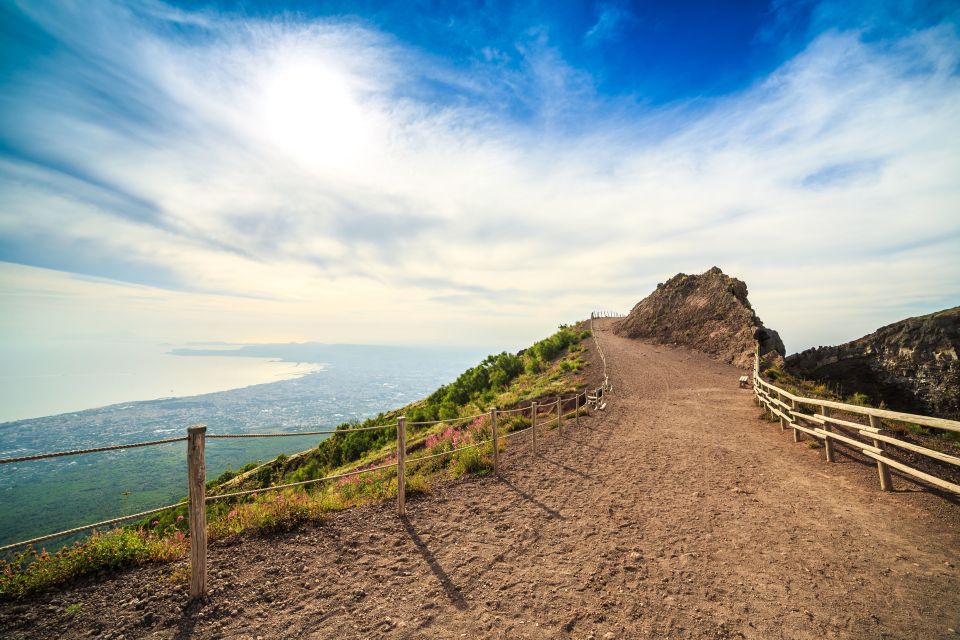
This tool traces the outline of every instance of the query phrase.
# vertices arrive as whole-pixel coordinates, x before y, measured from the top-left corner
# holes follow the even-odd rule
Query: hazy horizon
[[[192,397],[286,380],[326,370],[332,362],[355,362],[389,352],[395,358],[399,352],[409,358],[411,368],[425,361],[432,367],[446,356],[454,363],[470,363],[483,357],[477,348],[451,348],[401,347],[386,345],[321,345],[314,343],[218,344],[174,346],[134,344],[127,341],[120,349],[112,350],[81,345],[42,357],[29,349],[22,348],[12,354],[6,350],[0,372],[0,424],[80,412],[110,406],[163,399]],[[328,358],[316,357],[325,348],[337,351]],[[338,376],[335,366],[328,374]]]

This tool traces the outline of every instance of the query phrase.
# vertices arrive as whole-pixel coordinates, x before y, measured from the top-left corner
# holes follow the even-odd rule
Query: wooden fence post
[[[579,407],[580,407],[579,398],[579,394],[576,394],[574,398],[575,406],[575,426],[578,427],[580,426],[580,422],[579,418],[580,414]]]
[[[536,402],[532,402],[531,407],[531,416],[532,438],[532,445],[533,455],[537,455],[537,433],[536,429],[537,415],[538,411]]]
[[[206,565],[207,537],[205,499],[205,434],[207,427],[203,425],[195,425],[188,428],[187,443],[188,485],[191,573],[189,593],[193,599],[205,596],[207,589],[207,569]]]
[[[827,462],[834,462],[833,441],[828,437],[824,438],[825,456]],[[828,407],[821,405],[821,415],[828,416],[830,415]],[[823,426],[824,430],[830,432],[832,429],[829,422],[825,422]]]
[[[562,420],[562,397],[558,395],[557,404],[557,424],[559,432],[561,436],[563,435]]]
[[[397,504],[399,517],[405,516],[405,466],[406,444],[406,417],[399,417],[397,424],[397,473],[398,489]]]
[[[892,481],[888,465],[878,460],[877,463],[878,473],[880,482],[881,490],[886,491],[892,491]],[[869,418],[870,426],[879,429],[882,425],[880,419],[870,414]],[[873,445],[878,448],[883,448],[881,440],[873,439]]]
[[[798,429],[794,428],[793,431],[793,438],[794,442],[801,442],[800,432]],[[791,404],[793,411],[797,411],[797,404],[796,400],[791,399]],[[794,422],[797,420],[794,416]]]
[[[786,422],[785,418],[781,416],[780,421],[781,431],[785,431],[787,427],[786,426]],[[783,397],[778,390],[776,393],[778,400],[783,401]],[[778,410],[782,410],[782,406],[778,406]]]
[[[493,449],[493,459],[494,473],[499,474],[499,444],[498,435],[497,414],[497,410],[494,406],[491,410],[492,443]]]

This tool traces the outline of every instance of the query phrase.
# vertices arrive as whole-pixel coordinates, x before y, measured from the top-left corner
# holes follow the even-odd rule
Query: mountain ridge
[[[865,394],[875,405],[881,402],[893,409],[957,419],[960,415],[960,306],[921,316],[907,318],[884,326],[869,334],[839,345],[816,347],[791,355],[785,359],[784,367],[791,374],[814,379],[827,384],[841,385],[846,393]]]
[[[745,282],[727,275],[715,266],[700,275],[677,274],[664,283],[660,283],[654,291],[635,305],[626,317],[614,324],[614,332],[624,337],[649,340],[658,343],[683,345],[699,350],[722,362],[746,369],[752,367],[755,341],[759,342],[761,356],[772,352],[782,356],[786,352],[778,332],[764,326],[748,299],[748,290]]]

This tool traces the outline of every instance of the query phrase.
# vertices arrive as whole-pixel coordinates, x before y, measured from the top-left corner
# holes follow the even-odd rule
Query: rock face
[[[787,370],[801,376],[839,386],[842,394],[865,393],[874,405],[882,401],[892,409],[960,420],[960,363],[957,358],[960,347],[960,306],[928,315],[907,319],[884,327],[869,335],[842,345],[812,349],[790,356],[785,362]]]
[[[701,275],[679,274],[657,287],[655,291],[636,305],[627,316],[614,325],[614,331],[619,335],[662,343],[684,345],[704,352],[719,360],[745,369],[752,367],[755,340],[760,341],[761,355],[771,352],[784,356],[784,346],[777,332],[764,326],[754,312],[747,298],[747,287],[744,282],[726,275],[716,266]]]

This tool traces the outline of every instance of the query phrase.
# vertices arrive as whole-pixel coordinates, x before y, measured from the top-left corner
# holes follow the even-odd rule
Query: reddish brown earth
[[[539,458],[521,441],[504,454],[502,476],[454,483],[409,504],[409,520],[398,520],[390,503],[356,510],[286,535],[211,547],[212,594],[206,603],[187,606],[184,583],[168,579],[177,566],[147,566],[0,608],[0,636],[14,638],[139,637],[176,638],[794,638],[952,638],[960,628],[960,505],[897,477],[893,494],[878,491],[875,468],[842,456],[835,465],[822,462],[822,452],[796,443],[775,424],[761,421],[750,391],[737,388],[740,371],[693,352],[620,338],[601,330],[614,386],[605,412],[542,438]],[[74,618],[64,610],[74,602],[82,605]]]

